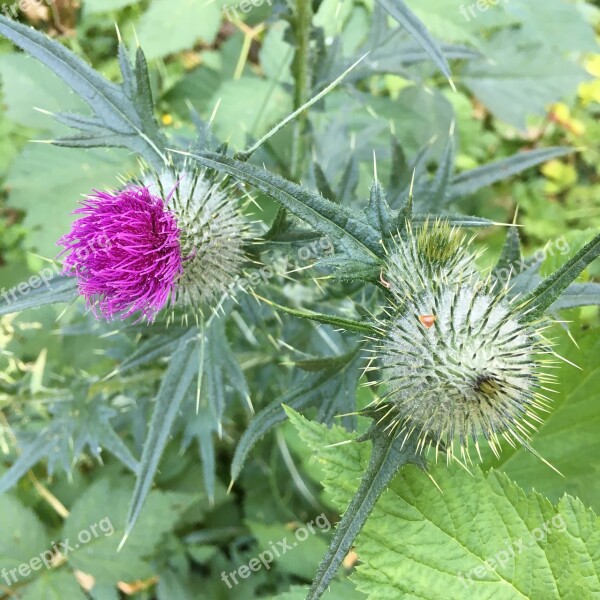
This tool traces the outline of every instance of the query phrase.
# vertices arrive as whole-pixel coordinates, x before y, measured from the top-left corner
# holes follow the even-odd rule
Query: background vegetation
[[[443,46],[452,66],[455,91],[411,38],[375,12],[372,0],[314,2],[313,36],[299,39],[298,14],[283,2],[263,3],[231,22],[221,0],[83,0],[82,5],[66,0],[48,10],[20,12],[19,19],[51,34],[109,78],[119,81],[118,34],[132,47],[139,41],[148,57],[159,119],[172,139],[194,137],[194,116],[213,121],[214,137],[242,150],[363,54],[372,52],[340,86],[261,150],[260,159],[271,170],[319,189],[343,204],[365,206],[375,166],[393,204],[406,194],[408,182],[397,177],[416,166],[415,202],[442,176],[440,165],[451,165],[439,198],[441,205],[504,224],[517,220],[527,257],[546,248],[541,275],[557,269],[600,230],[600,9],[592,2],[505,0],[473,14],[461,0],[412,0],[407,3]],[[0,568],[8,556],[21,562],[108,515],[116,528],[115,536],[71,554],[58,568],[25,579],[15,590],[0,588],[6,597],[111,600],[121,597],[152,599],[299,598],[327,547],[327,534],[311,536],[270,569],[257,572],[230,591],[220,578],[323,511],[333,523],[347,501],[322,492],[323,474],[310,458],[315,451],[289,422],[270,432],[251,450],[230,495],[226,493],[235,448],[255,412],[277,400],[309,407],[303,412],[324,422],[353,425],[351,417],[333,419],[354,392],[361,365],[347,336],[328,328],[309,328],[246,297],[223,325],[247,382],[230,379],[225,389],[208,389],[211,397],[199,419],[179,419],[136,530],[121,554],[113,552],[124,526],[147,421],[177,329],[165,330],[149,344],[145,327],[120,328],[93,320],[80,303],[47,307],[0,318],[0,477],[24,454],[38,459],[11,491],[0,496]],[[9,289],[48,266],[57,253],[56,240],[69,228],[78,199],[94,187],[113,186],[137,169],[136,159],[125,151],[61,149],[41,142],[65,133],[45,112],[80,109],[81,103],[56,76],[0,39],[0,286]],[[484,469],[497,468],[527,491],[535,489],[555,503],[567,492],[598,512],[600,508],[599,308],[586,306],[556,313],[570,325],[555,327],[561,354],[582,368],[562,367],[556,405],[535,440],[536,449],[565,474],[563,479],[521,449],[485,460]],[[296,307],[328,308],[348,291],[335,283],[323,289],[312,280],[323,273],[310,269],[268,282],[270,297]],[[509,171],[481,177],[481,185],[471,186],[460,174],[526,150],[540,150],[565,146],[572,151],[548,151],[549,159],[517,175]],[[481,266],[493,265],[505,238],[503,227],[477,229],[477,244],[490,247]],[[367,598],[342,573],[328,597],[349,599]],[[277,211],[271,200],[258,195],[256,217],[270,226]],[[215,366],[236,374],[228,349],[212,348]],[[38,436],[50,426],[61,432],[62,442],[41,449]],[[363,289],[343,305],[349,315],[359,311],[369,292]],[[303,74],[294,51],[307,42],[310,70]],[[581,283],[600,280],[598,260],[585,273]],[[291,254],[300,246],[285,244],[271,255]],[[371,391],[360,388],[359,406],[370,402]],[[557,240],[564,240],[570,250],[556,253]],[[358,557],[350,555],[345,564],[349,574]],[[312,258],[289,269],[310,267]],[[356,581],[371,581],[363,569]]]

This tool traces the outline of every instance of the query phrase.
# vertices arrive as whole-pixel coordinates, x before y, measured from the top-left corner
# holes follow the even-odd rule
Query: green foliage
[[[78,13],[69,3],[31,28],[24,12],[14,21],[0,16],[0,33],[36,60],[0,41],[0,370],[0,568],[13,569],[107,518],[114,528],[63,556],[53,551],[54,567],[29,573],[14,591],[19,597],[114,600],[124,593],[139,600],[228,600],[330,598],[584,598],[598,593],[598,521],[587,505],[598,513],[598,282],[600,56],[595,36],[600,14],[589,1],[552,0],[535,9],[529,0],[479,4],[452,0],[296,1],[235,4],[200,0],[86,0]],[[384,393],[368,355],[391,299],[383,269],[393,239],[437,216],[476,232],[475,248],[492,247],[477,260],[503,283],[511,271],[509,294],[530,303],[532,319],[547,314],[560,321],[548,335],[559,339],[557,352],[583,369],[561,364],[554,400],[530,446],[565,475],[560,477],[524,448],[504,447],[500,459],[484,453],[482,470],[428,465],[442,495],[424,472],[404,463],[425,464],[413,449],[368,428],[365,408]],[[247,249],[248,291],[191,323],[177,311],[151,324],[96,320],[78,296],[76,279],[59,275],[57,239],[67,232],[80,196],[139,176],[139,161],[152,168],[196,162],[228,176],[246,196],[257,239]],[[221,579],[321,513],[334,522],[344,513],[337,531],[317,533],[231,589]],[[500,564],[486,566],[512,540],[531,539],[531,531],[559,517],[568,525]],[[32,276],[52,271],[52,280],[36,285]],[[53,143],[25,145],[30,138]],[[314,578],[320,556],[328,556]]]
[[[466,596],[480,598],[531,598],[568,597],[572,594],[599,593],[600,585],[597,575],[600,538],[600,520],[577,499],[565,495],[555,506],[536,492],[526,493],[502,474],[495,472],[485,475],[478,469],[468,472],[457,466],[450,468],[440,465],[431,470],[431,479],[414,467],[406,466],[385,491],[357,541],[356,551],[362,563],[353,578],[358,588],[373,598],[419,597],[426,598],[461,598]],[[347,439],[347,432],[338,427],[330,429],[294,416],[293,421],[303,439],[318,457],[324,476],[323,484],[338,506],[343,509],[351,500],[356,490],[356,483],[367,467],[369,451],[361,444],[339,445]],[[573,555],[580,557],[567,571],[561,567]]]

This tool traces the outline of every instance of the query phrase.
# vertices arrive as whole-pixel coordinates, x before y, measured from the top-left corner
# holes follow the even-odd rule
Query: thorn
[[[118,546],[117,551],[117,553],[121,551],[125,544],[130,534],[130,531],[126,531]]]
[[[119,27],[117,22],[115,22],[115,28],[119,44],[122,44],[122,39]]]
[[[230,483],[227,489],[226,493],[228,496],[231,492],[234,485],[234,479],[231,479]]]

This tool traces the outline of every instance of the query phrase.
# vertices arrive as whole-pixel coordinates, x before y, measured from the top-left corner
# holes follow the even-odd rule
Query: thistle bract
[[[159,175],[147,175],[143,181],[153,192],[163,196],[171,194],[168,206],[176,217],[181,229],[180,240],[184,257],[184,270],[177,287],[175,301],[182,306],[192,306],[200,310],[215,303],[232,289],[241,272],[246,257],[244,246],[250,239],[249,223],[243,213],[238,192],[235,186],[222,178],[209,176],[205,169],[184,172],[166,171]]]
[[[433,224],[435,254],[427,253],[432,248],[423,232],[398,241],[396,250],[391,253],[387,272],[395,300],[379,323],[381,337],[373,350],[386,390],[376,407],[381,419],[388,422],[388,431],[407,437],[418,434],[420,449],[431,446],[444,449],[451,458],[454,454],[454,446],[457,441],[461,454],[469,460],[470,440],[480,455],[479,440],[483,435],[496,455],[499,451],[501,437],[511,444],[526,444],[540,419],[537,412],[544,409],[547,398],[541,393],[550,378],[541,367],[540,355],[552,353],[542,333],[547,324],[543,322],[532,325],[525,322],[518,300],[510,300],[505,289],[499,289],[477,276],[472,255],[466,246],[449,236],[446,253],[442,237],[451,231],[442,224]],[[411,262],[404,259],[410,256],[415,259]]]

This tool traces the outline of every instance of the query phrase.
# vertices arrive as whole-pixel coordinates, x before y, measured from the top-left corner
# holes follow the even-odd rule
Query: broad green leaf
[[[143,505],[150,490],[157,470],[160,459],[166,445],[181,404],[200,368],[200,350],[198,342],[198,329],[192,328],[187,336],[181,338],[177,348],[173,354],[168,368],[163,379],[155,402],[148,432],[144,444],[134,491],[127,517],[127,524],[122,543],[126,540],[131,533],[142,511]]]
[[[558,327],[554,337],[558,338],[557,352],[579,367],[562,363],[557,371],[558,383],[552,386],[559,394],[549,394],[551,401],[551,413],[547,416],[534,437],[532,444],[538,452],[565,476],[560,476],[550,469],[543,467],[535,457],[522,449],[515,451],[509,448],[501,455],[500,461],[493,460],[489,464],[503,471],[526,489],[534,489],[555,501],[559,500],[565,492],[577,496],[596,511],[600,511],[600,437],[598,433],[600,425],[600,365],[598,361],[600,354],[600,340],[596,332],[577,323],[567,325],[580,348],[577,348],[565,331]]]
[[[358,587],[375,600],[403,598],[418,598],[436,600],[440,598],[517,599],[545,600],[549,598],[591,598],[600,593],[600,523],[597,516],[577,499],[566,495],[554,506],[536,492],[526,493],[504,475],[494,471],[486,477],[478,468],[471,468],[471,475],[457,465],[447,466],[441,463],[430,471],[436,485],[420,470],[412,466],[405,467],[384,493],[358,539],[355,550],[362,562],[353,578]],[[347,440],[347,434],[338,428],[331,429],[298,419],[296,425],[319,459],[325,475],[324,484],[341,510],[349,503],[367,466],[369,451],[363,444],[332,445]]]
[[[126,482],[111,482],[107,479],[100,479],[86,489],[73,506],[62,530],[61,539],[67,540],[72,549],[67,556],[69,566],[93,576],[99,584],[114,585],[120,581],[133,581],[152,576],[154,572],[146,558],[152,555],[153,550],[165,534],[172,530],[183,512],[198,498],[189,494],[153,491],[149,493],[144,510],[134,531],[130,534],[127,544],[118,552],[117,548],[123,535],[129,500],[132,492],[132,481],[128,477]]]
[[[415,39],[427,52],[431,59],[439,70],[443,73],[450,82],[452,82],[450,68],[444,55],[437,42],[431,36],[423,24],[402,0],[377,0],[382,7],[404,28],[412,35]]]
[[[600,235],[597,235],[592,241],[587,244],[563,266],[537,286],[530,294],[523,299],[523,306],[527,307],[526,319],[531,320],[538,318],[558,300],[563,292],[569,287],[586,268],[593,261],[600,256]]]
[[[98,14],[120,10],[130,5],[138,4],[141,0],[86,0],[83,6],[84,15],[93,14]]]
[[[513,29],[504,29],[491,37],[485,44],[483,49],[485,57],[478,61],[469,61],[462,80],[474,95],[487,106],[494,116],[520,129],[525,129],[527,117],[531,115],[544,115],[549,104],[557,102],[573,94],[579,85],[588,78],[585,72],[579,65],[556,52],[550,54],[544,51],[544,46],[523,38],[521,34]]]
[[[141,45],[145,50],[149,59],[160,58],[179,51],[192,48],[199,39],[208,44],[213,42],[218,32],[222,17],[221,3],[216,1],[210,2],[203,0],[179,0],[176,4],[169,0],[152,0],[149,9],[142,17],[138,25],[138,34]]]
[[[35,570],[31,570],[31,574],[23,576],[17,571],[10,575],[10,569],[18,569],[20,565],[29,563],[32,558],[38,557],[50,549],[50,538],[44,526],[35,512],[30,508],[25,507],[12,495],[1,493],[0,498],[0,556],[0,586],[6,590],[6,584],[11,586],[33,578],[39,573],[39,568],[45,569],[42,564]],[[8,572],[5,577],[5,568]],[[44,556],[48,559],[48,555]]]
[[[407,465],[412,463],[424,468],[425,464],[423,458],[416,453],[416,441],[412,439],[406,441],[398,436],[389,436],[381,422],[375,422],[367,435],[357,441],[363,443],[369,438],[372,442],[372,449],[368,465],[361,479],[360,485],[346,509],[342,518],[338,524],[328,550],[320,564],[305,600],[319,600],[335,576],[344,559],[353,546],[355,540],[367,521],[380,497],[400,470]],[[315,445],[320,445],[319,434],[322,426],[308,421],[290,409],[285,410],[304,442],[315,449]],[[322,446],[319,451],[324,451]]]
[[[45,272],[33,276],[27,281],[21,284],[25,293],[20,294],[19,285],[4,291],[0,297],[0,315],[4,315],[22,311],[27,309],[39,307],[57,303],[70,302],[78,297],[77,278],[56,275],[58,269],[54,267],[48,267],[48,278],[42,279],[42,275],[46,276]]]
[[[474,193],[480,189],[504,180],[525,170],[541,164],[550,160],[572,154],[573,149],[565,147],[552,147],[518,153],[508,158],[496,161],[459,174],[452,181],[448,192],[452,198],[460,198]]]
[[[26,586],[19,598],[23,600],[38,600],[42,599],[47,600],[86,600],[88,598],[81,588],[75,577],[75,575],[67,569],[56,570],[55,569],[48,571],[43,567],[39,577],[30,585]]]

